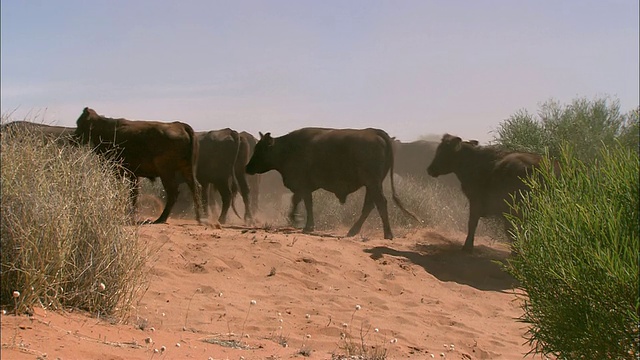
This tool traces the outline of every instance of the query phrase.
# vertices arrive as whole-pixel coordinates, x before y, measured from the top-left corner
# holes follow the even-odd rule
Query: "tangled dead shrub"
[[[137,227],[130,224],[129,185],[126,180],[115,176],[117,165],[103,160],[85,148],[59,145],[54,141],[46,141],[36,132],[27,130],[1,134],[1,261],[0,304],[5,307],[14,307],[13,290],[20,290],[19,311],[26,311],[36,304],[48,308],[74,308],[123,319],[145,284],[145,264],[147,256],[137,237]]]

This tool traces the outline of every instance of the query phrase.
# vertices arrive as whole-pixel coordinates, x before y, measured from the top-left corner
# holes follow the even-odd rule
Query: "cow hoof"
[[[465,245],[462,248],[462,252],[468,253],[472,253],[473,251],[473,246],[469,246]]]
[[[314,232],[314,228],[313,227],[311,228],[307,228],[305,227],[302,232],[305,233],[310,233]]]
[[[393,240],[393,235],[391,234],[387,234],[389,235],[385,235],[384,238],[388,240]]]

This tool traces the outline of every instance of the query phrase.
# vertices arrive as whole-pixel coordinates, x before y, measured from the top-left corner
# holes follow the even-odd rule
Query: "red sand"
[[[460,252],[464,234],[457,232],[448,234],[429,229],[413,231],[394,229],[397,238],[392,241],[383,240],[381,230],[364,229],[363,234],[353,238],[325,235],[305,235],[294,229],[265,230],[228,227],[217,229],[198,225],[190,220],[170,219],[168,224],[143,226],[140,231],[141,240],[158,249],[150,263],[149,287],[127,324],[114,325],[84,314],[35,309],[34,317],[2,315],[2,359],[175,359],[276,359],[305,358],[300,351],[310,353],[308,359],[331,359],[332,354],[346,355],[349,342],[355,348],[376,346],[390,359],[418,359],[441,358],[441,352],[448,359],[520,359],[530,349],[523,338],[526,328],[515,319],[522,313],[513,291],[514,280],[493,261],[508,258],[509,252],[505,245],[484,237],[476,239],[476,252],[471,255]],[[248,348],[236,349],[225,346],[230,340]],[[342,236],[347,230],[332,232]],[[164,345],[165,351],[153,354]],[[346,340],[341,339],[341,333],[348,335]]]

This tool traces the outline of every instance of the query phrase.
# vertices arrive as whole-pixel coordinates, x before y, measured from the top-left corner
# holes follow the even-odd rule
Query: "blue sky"
[[[199,131],[229,127],[254,133],[271,131],[276,136],[306,126],[349,128],[379,127],[402,140],[410,141],[424,135],[448,133],[488,141],[499,122],[523,107],[535,112],[538,104],[552,98],[566,104],[576,97],[610,96],[619,99],[624,112],[639,105],[639,12],[637,0],[584,1],[454,1],[276,0],[176,1],[108,0],[48,1],[2,0],[1,5],[1,111],[15,119],[38,116],[37,120],[72,127],[85,105],[108,117],[187,122]]]

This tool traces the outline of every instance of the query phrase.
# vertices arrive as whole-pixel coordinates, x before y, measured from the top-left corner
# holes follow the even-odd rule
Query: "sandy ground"
[[[32,317],[2,315],[2,359],[304,359],[347,359],[363,350],[372,359],[418,359],[440,358],[453,359],[521,359],[529,349],[523,336],[526,330],[516,319],[522,314],[513,289],[515,281],[495,263],[508,258],[509,252],[505,245],[485,237],[476,239],[476,253],[469,255],[459,251],[465,234],[459,232],[445,233],[431,229],[408,230],[394,229],[397,238],[391,241],[383,239],[379,229],[363,229],[363,234],[345,239],[346,229],[326,234],[305,235],[294,229],[243,228],[236,225],[219,229],[199,225],[193,220],[170,219],[168,224],[140,227],[140,237],[154,253],[150,263],[149,286],[127,324],[117,324],[76,312],[53,312],[38,308]]]

